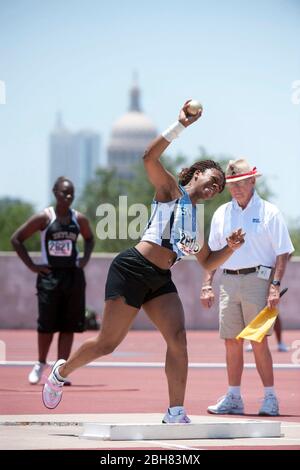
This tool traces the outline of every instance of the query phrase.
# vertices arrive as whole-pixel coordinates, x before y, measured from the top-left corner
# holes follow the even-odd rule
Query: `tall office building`
[[[147,146],[157,134],[156,128],[148,116],[141,111],[140,100],[140,89],[135,83],[130,91],[130,100],[129,111],[118,119],[113,126],[110,139],[107,150],[108,162],[108,167],[116,169],[118,175],[126,179],[131,179],[134,175],[134,166],[141,161],[142,156]]]
[[[76,132],[71,132],[65,127],[59,114],[58,114],[55,128],[50,136],[50,192],[52,193],[53,182],[60,176],[64,176],[70,179],[74,184],[76,191],[76,199],[80,196],[87,182],[93,179],[96,169],[100,163],[99,159],[100,151],[100,135],[90,130],[83,130]],[[53,199],[52,195],[49,199]]]

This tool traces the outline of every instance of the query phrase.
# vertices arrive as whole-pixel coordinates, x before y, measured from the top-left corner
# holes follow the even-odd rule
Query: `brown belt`
[[[222,271],[226,274],[235,275],[243,274],[247,274],[257,272],[259,268],[259,266],[255,267],[247,268],[237,270],[233,270],[225,269]]]

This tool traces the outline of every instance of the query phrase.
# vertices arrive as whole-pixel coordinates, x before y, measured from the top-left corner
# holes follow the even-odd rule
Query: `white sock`
[[[184,407],[182,406],[176,406],[168,408],[168,411],[171,416],[177,416],[180,412],[184,411]]]
[[[53,373],[55,377],[58,381],[63,382],[67,379],[65,378],[64,378],[60,375],[58,370],[60,369],[58,368],[56,368],[53,372]]]
[[[241,396],[240,391],[240,386],[229,386],[228,389],[228,393],[232,394],[233,395],[238,398],[239,397]]]
[[[276,396],[274,388],[274,386],[270,386],[272,387],[264,387],[264,391],[266,397],[268,395],[272,395]]]

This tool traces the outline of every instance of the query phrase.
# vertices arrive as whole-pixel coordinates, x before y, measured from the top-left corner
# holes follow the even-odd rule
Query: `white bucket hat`
[[[226,183],[231,183],[243,180],[248,178],[261,176],[262,174],[257,171],[256,167],[251,167],[248,162],[244,159],[239,159],[235,160],[230,160],[226,169],[225,176],[226,174]]]

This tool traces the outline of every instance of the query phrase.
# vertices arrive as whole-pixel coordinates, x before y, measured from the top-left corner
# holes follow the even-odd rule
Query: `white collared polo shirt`
[[[294,250],[285,222],[280,212],[276,206],[260,198],[255,191],[246,208],[242,209],[234,199],[230,202],[219,207],[214,214],[212,219],[209,240],[209,246],[211,250],[216,251],[222,249],[227,243],[226,238],[235,230],[241,228],[246,233],[245,238],[245,243],[227,259],[221,268],[235,270],[263,265],[274,268],[277,256],[286,253],[292,253]]]

